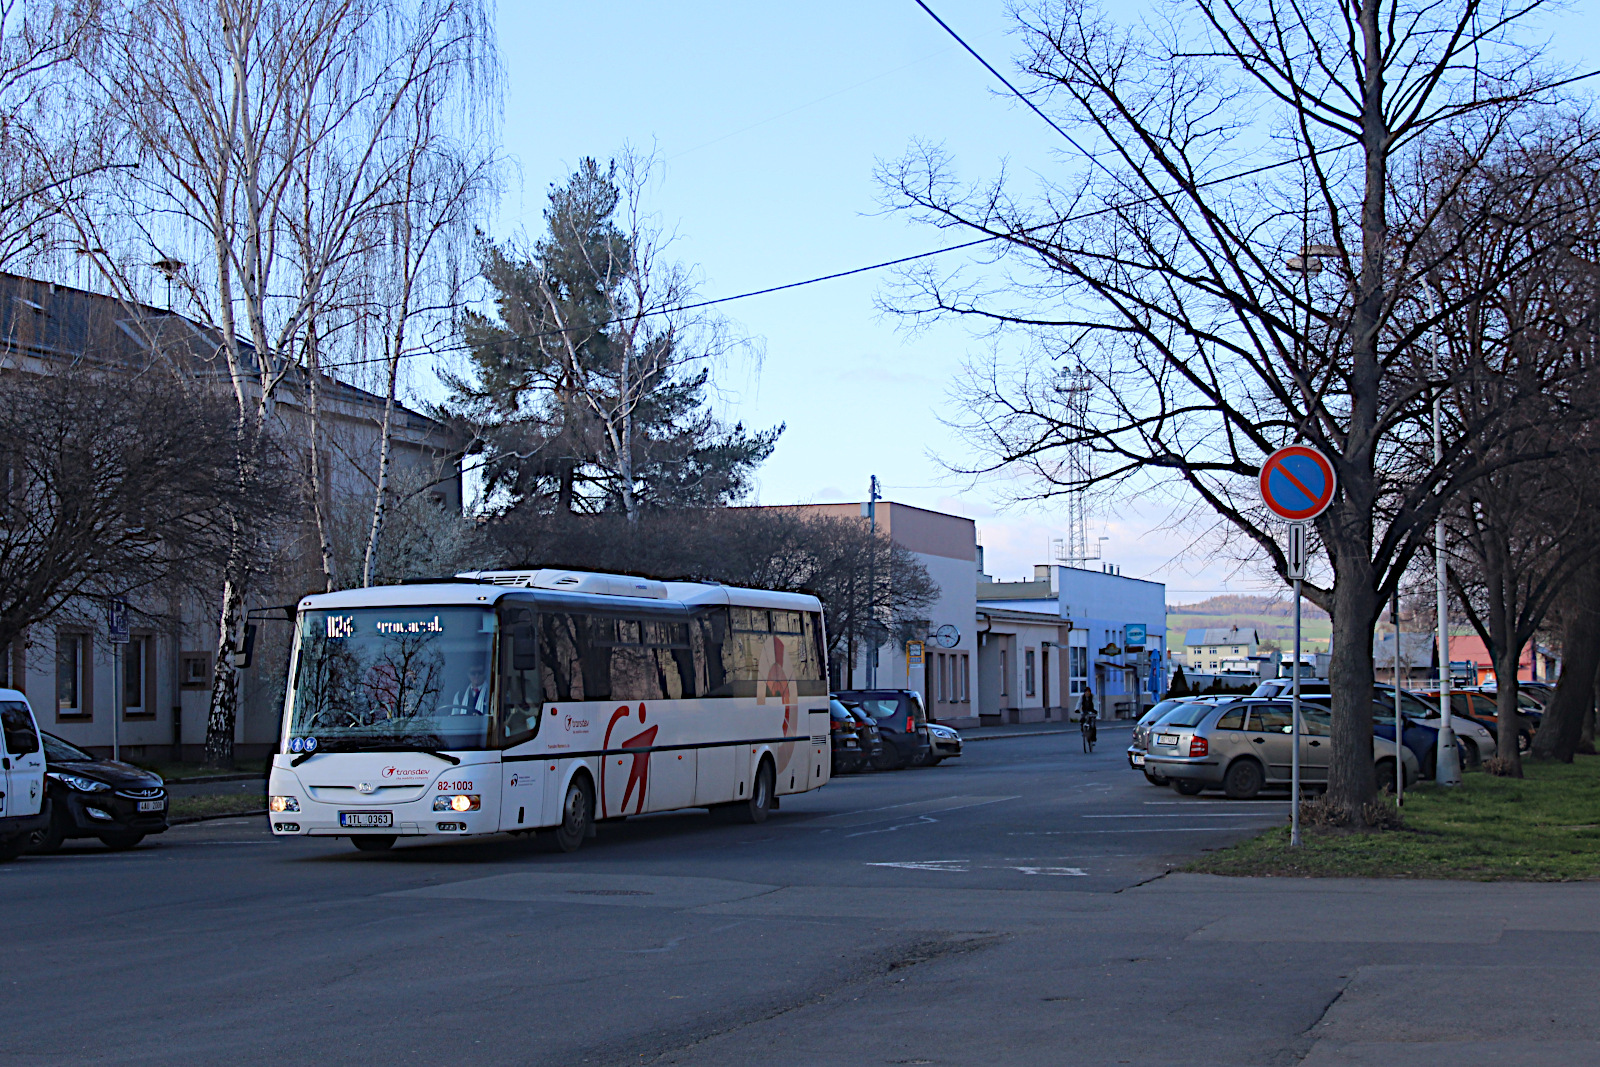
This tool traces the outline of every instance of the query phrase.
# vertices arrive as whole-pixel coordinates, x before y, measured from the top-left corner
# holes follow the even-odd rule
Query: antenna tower
[[[1092,459],[1088,445],[1081,440],[1088,434],[1088,418],[1092,384],[1088,372],[1080,364],[1070,370],[1063,369],[1054,390],[1062,396],[1068,427],[1077,439],[1066,448],[1063,472],[1072,488],[1066,495],[1066,537],[1056,540],[1056,561],[1082,569],[1089,560],[1100,558],[1099,545],[1093,557],[1088,552],[1088,516],[1086,484],[1091,472]]]

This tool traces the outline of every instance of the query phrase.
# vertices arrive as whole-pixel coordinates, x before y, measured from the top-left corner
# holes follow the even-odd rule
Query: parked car
[[[830,733],[832,760],[830,773],[835,776],[857,772],[867,767],[869,758],[868,749],[862,739],[865,731],[861,722],[839,700],[830,700]]]
[[[1452,720],[1467,720],[1482,726],[1494,736],[1498,750],[1502,743],[1499,733],[1498,711],[1493,697],[1478,691],[1453,690],[1451,694]],[[1526,709],[1520,709],[1518,718],[1517,747],[1519,752],[1526,753],[1531,747],[1533,733],[1538,729],[1538,720],[1528,714]],[[1437,704],[1440,698],[1438,690],[1425,690],[1421,695]]]
[[[857,706],[846,703],[845,708],[856,721],[859,727],[858,734],[864,749],[867,767],[879,767],[883,760],[885,748],[881,732],[875,719]]]
[[[55,852],[68,839],[95,837],[112,850],[132,849],[148,835],[166,831],[168,798],[160,776],[128,763],[99,759],[56,736],[44,732],[45,776],[51,811],[47,826],[34,834],[30,851],[41,853]]]
[[[1494,733],[1475,721],[1464,718],[1452,718],[1452,728],[1456,734],[1462,766],[1477,766],[1485,759],[1493,757],[1498,750]],[[1401,713],[1414,727],[1433,732],[1426,740],[1431,746],[1441,725],[1437,702],[1420,697],[1408,690],[1401,690]],[[1385,736],[1392,737],[1394,690],[1390,684],[1376,685],[1374,720],[1385,719],[1391,724]],[[1435,772],[1431,755],[1413,746],[1425,775],[1430,776]],[[1406,729],[1406,744],[1411,745],[1412,727]]]
[[[832,695],[841,702],[855,706],[875,721],[882,737],[884,753],[877,765],[883,770],[920,765],[928,759],[932,750],[927,728],[927,716],[919,693],[910,690],[875,689],[871,690],[844,690]]]
[[[0,688],[0,862],[13,859],[28,847],[34,834],[48,823],[48,805],[45,793],[45,761],[41,748],[40,734],[30,706],[22,692]]]
[[[927,728],[932,751],[926,762],[926,766],[935,766],[944,759],[958,757],[962,754],[963,742],[958,732],[953,728],[937,723],[930,723]]]
[[[1152,745],[1145,764],[1171,780],[1174,789],[1183,795],[1196,795],[1205,790],[1220,788],[1233,799],[1250,799],[1267,786],[1287,786],[1292,780],[1293,747],[1291,706],[1288,701],[1244,698],[1206,706],[1195,705],[1188,713],[1171,714],[1152,732]],[[1326,708],[1302,703],[1301,786],[1313,789],[1325,787],[1330,753],[1331,715]],[[1407,781],[1415,781],[1420,770],[1416,758],[1405,746],[1374,739],[1374,766],[1380,782],[1393,782],[1397,757]]]
[[[1149,735],[1152,728],[1171,712],[1182,705],[1200,702],[1215,703],[1220,698],[1213,696],[1185,696],[1161,700],[1142,716],[1135,725],[1131,742],[1126,753],[1131,768],[1142,771],[1151,784],[1163,786],[1167,784],[1165,778],[1147,769],[1145,760],[1148,750]]]
[[[1292,698],[1293,678],[1276,678],[1264,680],[1248,695],[1258,698],[1277,698],[1288,699]],[[1325,696],[1331,693],[1329,680],[1322,678],[1312,678],[1302,676],[1301,681],[1301,698],[1318,695]]]

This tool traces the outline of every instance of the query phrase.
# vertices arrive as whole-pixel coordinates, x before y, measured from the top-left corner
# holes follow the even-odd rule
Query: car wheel
[[[1394,759],[1386,758],[1378,761],[1375,765],[1375,773],[1377,777],[1380,791],[1386,794],[1393,794],[1395,790],[1396,767]]]
[[[900,768],[903,764],[898,751],[893,745],[885,742],[880,752],[872,761],[872,766],[878,770],[892,770]]]
[[[744,802],[739,802],[732,806],[731,811],[739,822],[758,824],[766,820],[772,808],[774,796],[775,771],[770,760],[763,758],[758,768],[749,799]]]
[[[1166,778],[1156,776],[1145,770],[1144,775],[1148,783],[1154,786],[1163,787],[1169,783]]]
[[[18,857],[28,848],[32,834],[20,833],[0,840],[0,862],[8,862]]]
[[[1182,779],[1174,779],[1171,783],[1173,789],[1180,794],[1186,796],[1195,796],[1200,794],[1204,787],[1201,782]]]
[[[98,835],[105,847],[114,851],[122,851],[134,848],[147,836],[141,832],[123,832],[105,833]]]
[[[59,850],[71,829],[70,818],[63,807],[52,802],[50,822],[46,829],[33,832],[30,836],[29,851],[38,854],[48,854]]]
[[[1532,739],[1531,734],[1523,731],[1519,731],[1517,737],[1517,746],[1519,754],[1526,755],[1531,749]]]
[[[350,838],[352,843],[356,849],[365,852],[376,852],[385,851],[393,847],[396,841],[396,835],[364,835]]]
[[[589,835],[594,809],[593,787],[586,774],[576,774],[568,786],[562,808],[562,819],[555,832],[555,841],[561,851],[569,853],[577,850]]]
[[[1475,767],[1481,764],[1481,755],[1475,742],[1469,739],[1460,739],[1465,765]]]
[[[930,756],[924,761],[923,766],[930,767],[937,766],[945,758],[941,756]]]
[[[1224,791],[1229,798],[1239,800],[1252,799],[1259,793],[1264,783],[1264,775],[1260,764],[1249,758],[1238,759],[1229,767],[1224,779]]]

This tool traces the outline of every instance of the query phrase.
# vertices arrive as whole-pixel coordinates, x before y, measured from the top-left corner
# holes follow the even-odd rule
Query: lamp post
[[[1435,521],[1436,599],[1441,721],[1436,748],[1436,783],[1445,786],[1460,785],[1461,778],[1456,737],[1452,727],[1451,688],[1448,623],[1448,593],[1445,548],[1445,526],[1442,511]],[[1437,384],[1442,378],[1437,321],[1430,332],[1432,345],[1432,367],[1436,385],[1432,408],[1433,453],[1436,470],[1443,462],[1442,432],[1442,393]],[[1431,287],[1429,293],[1430,316],[1437,319],[1437,301]]]

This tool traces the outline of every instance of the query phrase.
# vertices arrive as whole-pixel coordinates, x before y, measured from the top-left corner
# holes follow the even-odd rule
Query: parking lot
[[[841,778],[817,793],[792,798],[763,826],[724,826],[695,811],[609,823],[575,855],[519,840],[359,854],[343,841],[271,841],[260,818],[183,825],[126,854],[89,843],[0,867],[9,1011],[0,1051],[8,1064],[429,1062],[513,1064],[983,1063],[1175,1063],[1366,1062],[1364,1048],[1392,1063],[1424,1062],[1432,1041],[1463,1040],[1452,1028],[1413,1022],[1398,1053],[1382,1027],[1390,1008],[1415,1014],[1432,1002],[1484,1012],[1447,995],[1452,967],[1493,983],[1521,954],[1485,955],[1492,944],[1540,947],[1541,975],[1529,992],[1592,987],[1600,924],[1595,887],[1269,882],[1164,874],[1185,857],[1284,819],[1285,799],[1186,798],[1150,786],[1124,763],[1125,730],[1104,730],[1096,754],[1082,754],[1076,732],[969,742],[964,757],[935,768]],[[1487,1011],[1503,1057],[1520,1047],[1514,1003]],[[1576,1063],[1600,1050],[1586,1020],[1550,1048]]]

